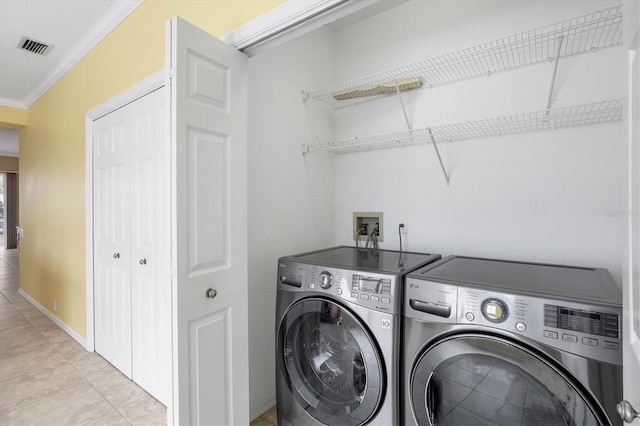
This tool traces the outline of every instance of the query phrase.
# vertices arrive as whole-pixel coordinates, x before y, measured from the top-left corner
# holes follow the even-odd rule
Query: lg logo
[[[391,329],[391,317],[383,317],[382,320],[382,328],[385,329]]]

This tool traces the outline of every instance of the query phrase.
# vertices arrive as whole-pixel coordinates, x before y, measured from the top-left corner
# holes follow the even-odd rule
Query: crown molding
[[[92,27],[88,33],[73,46],[70,50],[53,68],[44,78],[39,85],[34,88],[25,98],[22,102],[14,101],[14,103],[23,104],[22,109],[27,109],[49,89],[80,60],[139,6],[143,3],[144,0],[130,0],[128,1],[115,1],[103,16]]]
[[[28,106],[24,101],[20,101],[13,99],[8,98],[0,97],[0,106],[15,108],[20,109],[26,109],[29,107]]]

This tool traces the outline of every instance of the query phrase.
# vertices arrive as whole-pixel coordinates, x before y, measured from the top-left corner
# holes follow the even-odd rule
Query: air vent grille
[[[25,36],[23,36],[20,41],[17,47],[24,50],[31,52],[38,55],[45,56],[49,53],[54,46],[49,44],[34,40]]]

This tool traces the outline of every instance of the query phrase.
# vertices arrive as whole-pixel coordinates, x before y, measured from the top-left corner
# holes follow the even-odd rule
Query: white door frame
[[[93,139],[94,121],[103,116],[110,113],[143,96],[165,86],[165,70],[163,69],[91,110],[86,114],[85,121],[85,226],[86,278],[86,322],[87,326],[86,333],[86,349],[93,352],[95,348],[94,323],[94,287],[93,236],[94,228],[93,217]]]

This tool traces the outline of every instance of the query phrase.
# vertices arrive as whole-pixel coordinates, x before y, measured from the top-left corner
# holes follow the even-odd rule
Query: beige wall
[[[226,1],[222,0],[200,1],[196,0],[162,1],[147,0],[120,25],[37,101],[28,111],[28,125],[22,128],[20,135],[20,223],[24,230],[20,255],[21,288],[44,307],[53,311],[53,299],[57,301],[57,316],[81,336],[86,336],[85,243],[85,114],[90,110],[164,67],[165,21],[174,16],[180,16],[214,35],[221,36],[280,4],[283,0]]]

